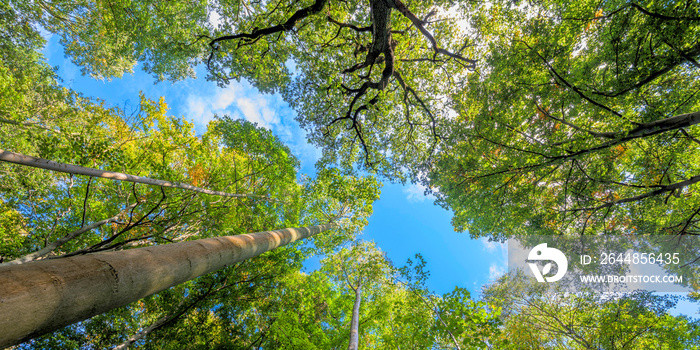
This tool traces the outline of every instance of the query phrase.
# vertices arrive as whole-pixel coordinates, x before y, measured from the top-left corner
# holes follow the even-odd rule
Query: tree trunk
[[[97,177],[152,185],[184,189],[207,194],[228,197],[261,199],[274,201],[274,199],[264,196],[245,194],[239,194],[208,190],[188,184],[176,182],[172,182],[127,174],[90,168],[69,164],[59,163],[49,160],[8,151],[0,149],[0,160],[21,165],[29,166],[53,171]]]
[[[357,350],[359,345],[359,314],[362,295],[361,294],[361,290],[362,286],[360,282],[355,290],[355,299],[352,313],[349,344],[347,350]]]
[[[40,260],[18,265],[0,266],[0,348],[17,344],[90,317],[130,303],[168,288],[295,241],[312,236],[335,227],[333,223],[303,228],[291,228],[247,234],[212,238],[113,252],[96,253],[65,258]]]

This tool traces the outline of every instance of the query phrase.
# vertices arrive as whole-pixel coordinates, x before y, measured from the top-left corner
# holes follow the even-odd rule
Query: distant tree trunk
[[[64,258],[40,260],[18,265],[0,266],[0,348],[14,345],[104,312],[130,303],[168,288],[295,241],[312,236],[335,227],[334,222],[322,225],[302,228],[291,228],[247,234],[212,238],[113,252],[95,253]]]
[[[358,282],[358,286],[355,289],[355,299],[352,314],[350,332],[350,337],[349,344],[347,350],[357,350],[359,346],[359,317],[360,307],[362,296],[361,287],[362,289],[362,284]]]
[[[207,194],[228,197],[246,198],[261,199],[271,201],[276,201],[275,199],[265,196],[230,193],[205,189],[188,184],[176,182],[172,182],[122,173],[90,168],[69,164],[59,163],[49,160],[8,151],[0,149],[0,160],[7,162],[49,170],[53,171],[97,177],[160,186],[184,189]]]

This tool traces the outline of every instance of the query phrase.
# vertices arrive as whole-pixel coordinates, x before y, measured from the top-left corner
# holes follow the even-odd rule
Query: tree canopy
[[[0,265],[16,264],[289,227],[333,224],[333,230],[201,277],[23,344],[18,348],[265,348],[354,349],[437,348],[572,349],[694,348],[699,340],[697,320],[669,314],[677,299],[643,292],[622,295],[550,294],[513,276],[505,276],[484,289],[482,300],[474,300],[464,287],[438,296],[427,287],[425,263],[420,257],[397,269],[374,244],[358,240],[380,196],[381,180],[421,182],[439,205],[452,211],[454,230],[499,240],[514,235],[677,235],[679,240],[700,233],[700,135],[700,4],[695,1],[491,1],[303,0],[249,1],[12,0],[0,6],[0,150],[100,171],[112,171],[239,195],[235,197],[37,169],[0,161]],[[324,151],[314,176],[299,173],[299,159],[269,130],[247,121],[217,115],[199,135],[186,117],[169,115],[167,101],[140,94],[138,110],[125,111],[67,88],[40,52],[45,44],[41,32],[58,36],[68,58],[94,79],[116,79],[138,66],[160,82],[193,78],[199,66],[221,87],[243,78],[263,93],[278,93],[293,107],[311,142]],[[301,272],[302,261],[315,254],[324,256],[317,271]]]
[[[605,1],[474,2],[460,3],[433,1],[404,4],[400,1],[246,2],[242,1],[207,3],[152,2],[48,1],[35,8],[40,24],[61,36],[67,54],[88,73],[103,78],[119,76],[139,62],[159,79],[177,80],[192,75],[196,64],[206,64],[210,78],[224,85],[232,79],[246,79],[262,91],[278,91],[296,109],[301,125],[311,131],[309,139],[324,150],[323,163],[377,171],[391,179],[421,181],[437,194],[438,202],[455,212],[454,228],[493,237],[517,233],[611,232],[694,233],[697,209],[693,186],[700,179],[693,165],[698,144],[694,129],[698,120],[698,37],[700,10],[695,2],[646,2]]]
[[[363,3],[325,0],[305,1],[250,2],[242,0],[210,2],[48,1],[34,8],[34,14],[45,28],[61,36],[67,54],[87,73],[99,78],[119,77],[139,62],[160,80],[176,80],[193,76],[196,64],[206,64],[210,78],[223,85],[234,79],[246,79],[263,92],[279,91],[297,111],[301,123],[312,132],[311,141],[324,147],[326,161],[352,165],[356,164],[400,178],[406,170],[413,174],[431,158],[444,134],[442,126],[454,117],[449,96],[466,82],[467,73],[475,69],[477,62],[469,57],[475,41],[460,28],[468,10],[466,4],[443,1],[427,1],[405,4],[398,0]],[[413,165],[410,169],[400,169],[405,165]]]
[[[669,295],[657,295],[641,291],[623,294],[597,294],[584,292],[578,293],[557,293],[544,285],[531,282],[518,273],[503,276],[483,290],[485,300],[492,306],[501,310],[500,318],[503,323],[503,331],[498,338],[493,339],[493,345],[500,349],[632,349],[648,348],[669,349],[697,349],[700,328],[697,320],[693,320],[685,316],[672,316],[666,313],[678,303],[680,297]]]
[[[482,39],[478,56],[483,62],[465,88],[454,96],[460,117],[451,127],[450,139],[426,180],[438,189],[439,202],[453,210],[455,228],[479,235],[589,233],[602,234],[690,234],[694,232],[699,208],[694,187],[698,180],[696,125],[699,120],[698,71],[700,8],[697,3],[676,2],[672,3],[607,1],[602,3],[590,1],[565,2],[545,1],[517,6],[509,2],[494,2],[472,17],[471,23]]]

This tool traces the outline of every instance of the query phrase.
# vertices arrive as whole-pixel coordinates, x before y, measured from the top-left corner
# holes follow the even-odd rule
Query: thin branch
[[[371,32],[372,28],[371,26],[365,27],[359,27],[355,25],[346,23],[340,22],[334,19],[328,13],[327,18],[331,23],[335,24],[341,28],[349,28],[354,30],[358,32]]]
[[[468,64],[468,68],[472,70],[476,68],[477,60],[468,59],[456,53],[453,53],[443,48],[440,48],[434,36],[425,28],[424,23],[426,23],[413,14],[410,10],[404,3],[399,0],[393,0],[396,9],[413,23],[428,41],[430,41],[432,48],[435,52],[448,56],[467,63]]]
[[[575,212],[578,211],[596,211],[605,208],[624,203],[639,201],[643,199],[659,195],[664,193],[676,191],[677,190],[694,184],[700,182],[700,175],[698,175],[690,178],[690,179],[680,182],[664,186],[656,190],[635,196],[629,197],[606,203],[602,205],[595,207],[582,208],[570,209],[569,211]]]
[[[45,247],[33,253],[28,254],[22,257],[6,263],[8,265],[20,264],[35,260],[40,259],[50,254],[50,253],[64,244],[74,239],[84,233],[109,223],[118,222],[119,217],[128,211],[136,207],[141,202],[137,202],[126,208],[116,215],[106,219],[92,223],[92,224],[82,227],[49,244]]]

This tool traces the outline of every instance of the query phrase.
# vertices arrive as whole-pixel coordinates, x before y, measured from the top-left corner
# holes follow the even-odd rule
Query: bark
[[[274,199],[264,196],[245,194],[238,194],[209,190],[183,183],[166,181],[116,172],[101,170],[63,163],[59,163],[49,160],[8,151],[0,149],[0,160],[7,162],[49,170],[53,171],[97,177],[159,186],[184,189],[207,194],[228,197],[274,200]]]
[[[48,255],[57,248],[84,233],[109,223],[117,222],[120,216],[123,213],[135,207],[139,204],[138,202],[131,205],[117,215],[111,217],[91,224],[74,231],[63,237],[49,244],[45,247],[37,251],[3,264],[4,265],[10,265],[26,263],[31,261],[40,259]]]
[[[350,332],[350,337],[349,344],[347,350],[357,350],[359,345],[359,314],[362,295],[361,294],[361,290],[362,286],[360,282],[355,290],[355,299],[352,314]]]
[[[0,348],[14,345],[115,308],[120,307],[173,286],[242,261],[297,240],[312,236],[335,227],[334,222],[322,225],[302,228],[291,228],[240,235],[211,238],[115,252],[105,252],[55,259],[35,261],[21,265],[0,266]]]

